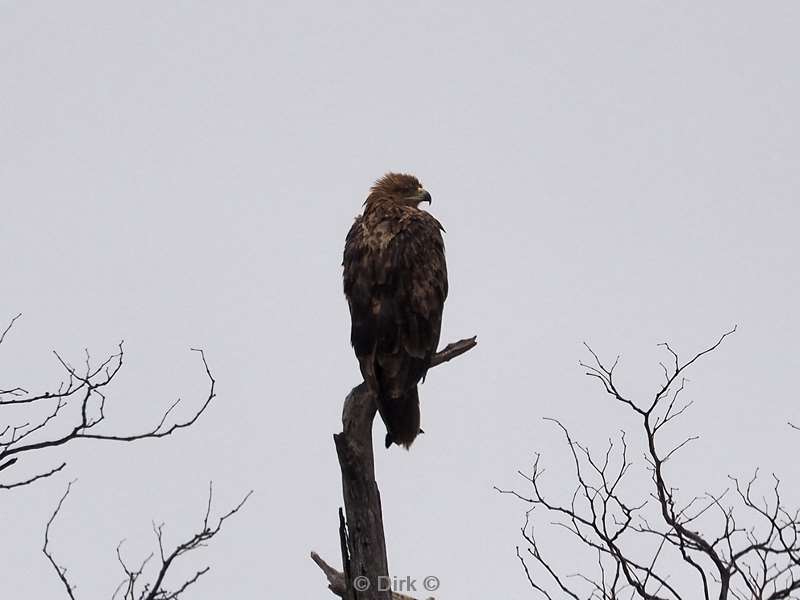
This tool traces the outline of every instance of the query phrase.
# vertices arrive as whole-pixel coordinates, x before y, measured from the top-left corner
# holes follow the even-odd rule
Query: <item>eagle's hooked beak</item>
[[[419,204],[426,201],[429,205],[432,204],[432,198],[430,194],[426,189],[420,188],[415,196],[413,197],[417,204]]]

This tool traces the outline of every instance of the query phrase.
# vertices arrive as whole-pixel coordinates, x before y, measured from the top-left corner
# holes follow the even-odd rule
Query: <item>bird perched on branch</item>
[[[447,295],[448,285],[441,224],[430,214],[418,207],[423,202],[431,203],[431,196],[413,175],[388,173],[373,185],[364,204],[363,214],[357,217],[346,238],[343,263],[344,292],[348,301],[351,317],[351,340],[364,380],[376,398],[378,410],[387,429],[385,441],[387,449],[392,443],[409,447],[420,432],[420,415],[417,385],[425,376],[439,343],[443,306]]]

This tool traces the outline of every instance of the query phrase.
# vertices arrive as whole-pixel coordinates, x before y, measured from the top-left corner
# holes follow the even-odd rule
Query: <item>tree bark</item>
[[[389,578],[389,574],[379,489],[375,480],[372,435],[372,426],[377,409],[374,399],[364,382],[351,390],[345,400],[342,414],[343,432],[333,435],[341,470],[347,529],[342,537],[346,539],[346,549],[343,543],[343,573],[336,572],[312,551],[312,558],[328,577],[330,590],[343,598],[357,600],[391,600],[395,597],[389,589],[382,590]],[[431,362],[431,368],[453,359],[474,347],[477,343],[474,336],[449,345],[434,356]]]
[[[376,411],[376,405],[366,385],[362,383],[351,391],[345,400],[343,414],[343,433],[333,435],[341,469],[343,494],[348,531],[349,573],[348,589],[355,592],[353,596],[355,600],[390,600],[390,590],[380,590],[379,582],[387,582],[388,568],[382,518],[382,513],[379,489],[375,480],[372,438],[372,424]]]

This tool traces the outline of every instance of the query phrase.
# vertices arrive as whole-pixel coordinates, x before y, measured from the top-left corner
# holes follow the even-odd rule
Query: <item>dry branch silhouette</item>
[[[665,427],[686,413],[692,402],[683,400],[686,370],[701,358],[716,350],[735,328],[722,335],[714,344],[683,362],[669,344],[662,344],[671,360],[662,366],[665,379],[651,399],[638,402],[621,391],[614,377],[619,358],[608,366],[587,346],[593,360],[582,364],[587,375],[598,380],[607,394],[638,416],[640,424],[636,431],[645,448],[644,461],[652,487],[640,497],[631,498],[623,483],[633,467],[625,431],[610,441],[604,452],[594,453],[575,439],[560,421],[551,419],[566,441],[577,482],[570,500],[564,504],[554,501],[545,493],[540,454],[536,454],[531,473],[519,473],[526,479],[529,491],[499,490],[522,500],[529,505],[521,531],[527,547],[516,551],[531,587],[545,598],[601,599],[638,598],[649,600],[693,600],[697,598],[727,600],[776,600],[794,597],[800,590],[800,512],[783,507],[778,479],[774,474],[768,495],[757,492],[757,473],[745,482],[731,476],[731,488],[716,494],[706,493],[686,499],[681,498],[675,472],[667,472],[667,465],[695,436],[664,448],[660,435]],[[556,527],[566,531],[578,545],[595,554],[595,573],[565,572],[555,557],[545,554],[539,533],[543,519],[549,519]]]
[[[93,366],[89,352],[85,352],[84,363],[80,369],[72,365],[57,352],[52,352],[65,373],[65,379],[52,391],[33,393],[18,385],[0,389],[0,490],[7,490],[27,485],[61,471],[66,465],[65,461],[47,470],[23,476],[14,481],[6,480],[8,470],[14,466],[18,468],[22,458],[46,449],[59,447],[81,440],[130,443],[142,440],[167,437],[179,430],[193,425],[206,410],[215,396],[215,381],[202,349],[191,349],[199,354],[209,384],[207,394],[187,419],[167,423],[170,416],[180,403],[180,399],[173,401],[159,416],[155,425],[143,431],[128,433],[110,431],[106,422],[108,389],[123,366],[124,348],[121,341],[114,352]],[[7,335],[21,315],[16,315],[0,336],[0,345],[4,342]]]
[[[168,552],[164,548],[164,524],[152,525],[157,541],[158,551],[147,556],[135,567],[129,567],[122,555],[121,550],[124,540],[117,545],[116,556],[125,576],[112,595],[112,599],[131,600],[177,600],[211,568],[205,567],[197,570],[193,575],[167,587],[167,575],[178,559],[184,555],[204,546],[219,533],[225,521],[240,511],[252,493],[248,492],[236,506],[216,519],[211,518],[213,487],[210,482],[206,509],[200,530]],[[67,568],[59,565],[50,548],[50,530],[71,490],[74,482],[70,482],[60,499],[46,526],[44,539],[43,552],[58,576],[70,600],[76,600],[75,587],[67,577]],[[145,577],[146,570],[155,555],[159,564],[154,565],[151,578]]]
[[[208,382],[208,392],[187,419],[175,420],[170,418],[181,400],[174,400],[159,416],[155,425],[143,431],[122,433],[111,430],[107,421],[108,389],[123,366],[124,350],[121,342],[116,351],[94,365],[87,350],[82,367],[77,368],[54,351],[54,356],[65,372],[65,378],[54,390],[34,393],[19,385],[0,388],[0,477],[0,490],[13,490],[52,476],[65,468],[65,461],[50,468],[10,480],[4,479],[8,473],[26,461],[20,459],[33,456],[42,451],[67,445],[79,440],[128,443],[167,437],[184,428],[191,427],[207,409],[215,397],[215,381],[203,350],[192,348],[200,357]],[[180,557],[207,544],[220,530],[224,522],[240,510],[252,492],[248,493],[238,505],[215,520],[211,518],[212,488],[210,484],[205,515],[200,530],[170,551],[166,550],[163,537],[164,525],[153,525],[159,549],[133,568],[122,557],[121,542],[117,549],[117,558],[126,576],[112,596],[124,600],[177,600],[208,571],[209,567],[202,568],[186,579],[168,586],[166,582],[170,569]],[[51,532],[55,521],[73,486],[74,481],[68,484],[46,525],[42,550],[59,579],[68,598],[76,600],[75,586],[69,580],[66,569],[57,562],[52,549]],[[17,314],[0,334],[0,344],[4,343],[10,331],[22,314]],[[149,579],[144,575],[154,556],[160,561]]]
[[[685,437],[681,442],[664,447],[660,435],[665,427],[686,413],[692,402],[683,400],[685,370],[716,349],[735,331],[735,327],[710,346],[683,363],[669,344],[662,344],[671,358],[668,364],[662,364],[665,379],[651,399],[638,402],[621,391],[614,377],[619,358],[609,367],[587,346],[593,362],[581,363],[588,376],[598,380],[607,394],[638,416],[640,424],[636,431],[645,448],[644,461],[652,487],[648,497],[630,499],[624,489],[624,480],[634,466],[625,432],[610,441],[602,453],[594,453],[575,439],[560,421],[551,419],[565,437],[577,482],[569,503],[558,503],[545,493],[540,454],[536,454],[531,473],[520,473],[528,483],[528,491],[497,490],[520,498],[529,505],[521,531],[528,547],[516,550],[531,587],[545,598],[640,598],[650,600],[693,600],[697,598],[727,600],[776,600],[795,597],[800,590],[800,512],[784,507],[780,492],[780,482],[774,474],[767,495],[758,491],[758,472],[746,482],[731,476],[729,489],[717,494],[707,493],[682,500],[674,471],[667,472],[667,464],[696,437]],[[545,554],[539,532],[545,517],[570,534],[574,542],[595,554],[595,573],[564,573],[553,556]]]

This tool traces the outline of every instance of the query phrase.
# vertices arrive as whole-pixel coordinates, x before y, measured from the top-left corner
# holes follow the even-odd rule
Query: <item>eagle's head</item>
[[[431,194],[425,190],[417,178],[413,175],[397,173],[388,173],[375,182],[365,203],[367,207],[387,203],[392,203],[416,207],[423,202],[431,203]]]

